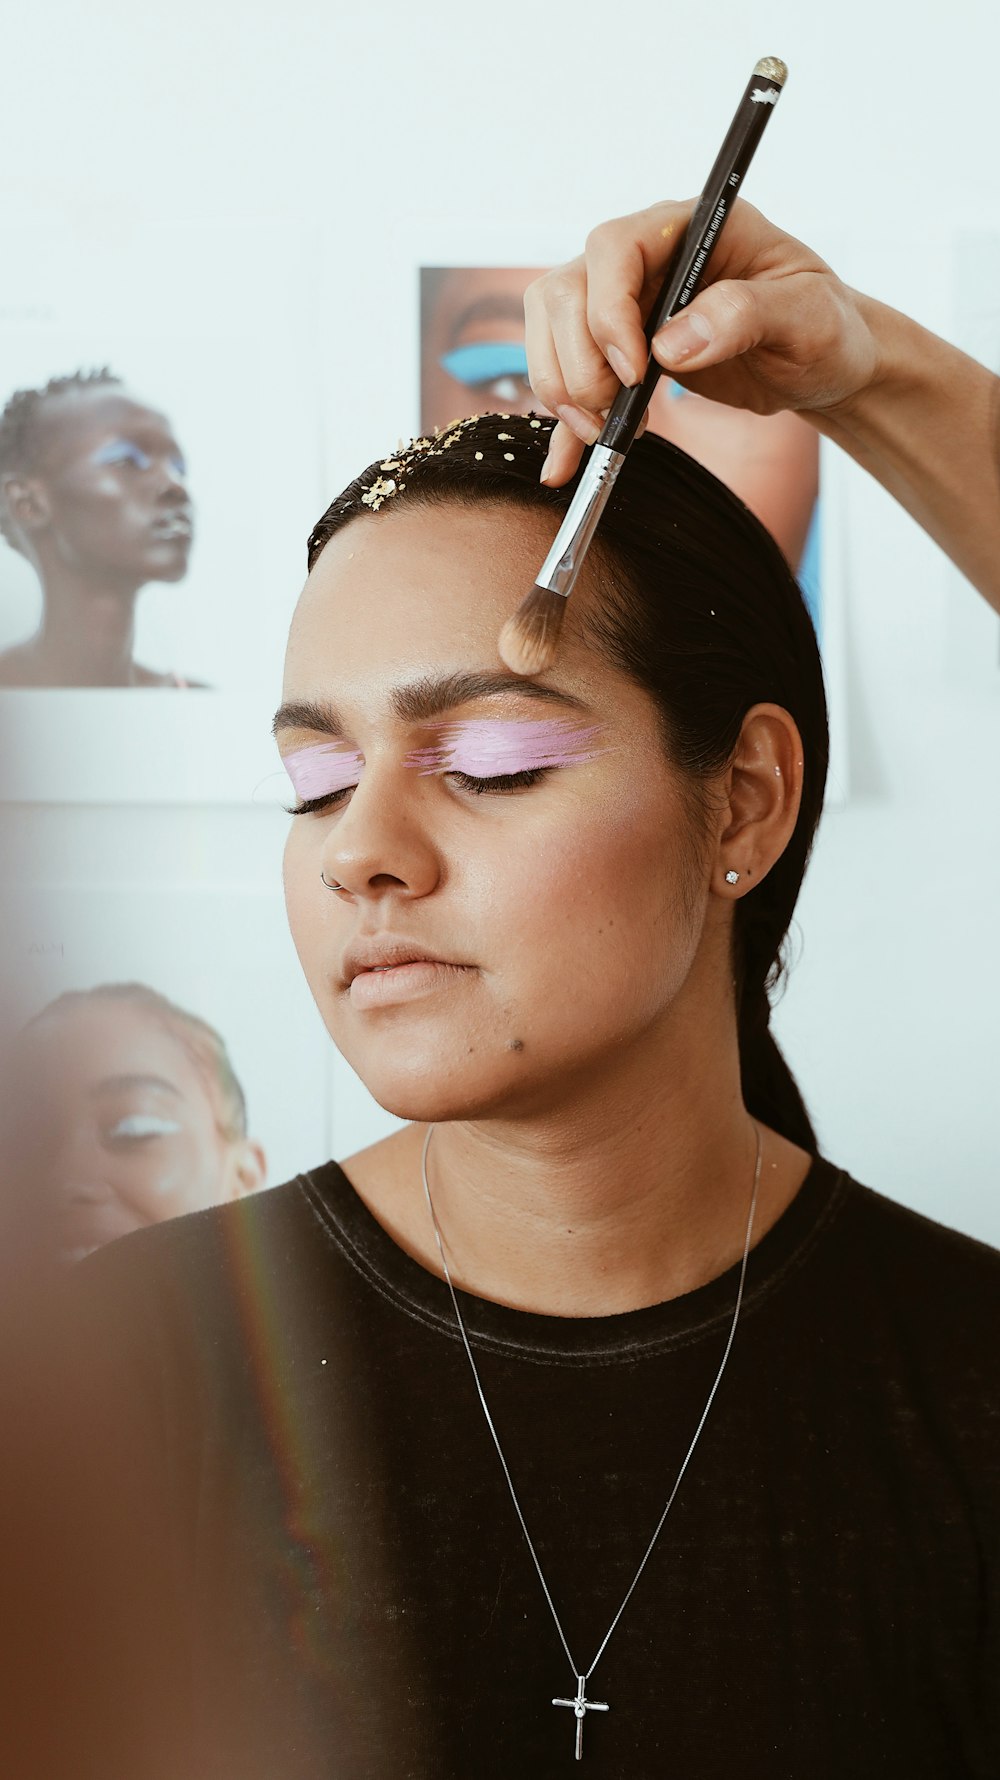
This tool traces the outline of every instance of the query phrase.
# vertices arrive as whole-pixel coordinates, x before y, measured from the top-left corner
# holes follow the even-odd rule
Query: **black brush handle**
[[[648,345],[664,323],[689,303],[699,287],[725,221],[784,85],[785,66],[768,57],[757,68],[749,81],[678,250],[675,254],[644,329]],[[597,443],[622,454],[630,448],[663,369],[650,353],[645,375],[636,386],[620,388]]]

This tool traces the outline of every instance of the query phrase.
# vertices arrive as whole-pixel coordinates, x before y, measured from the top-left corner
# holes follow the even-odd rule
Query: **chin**
[[[379,1105],[393,1116],[410,1123],[436,1123],[493,1116],[509,1108],[518,1086],[518,1071],[505,1068],[497,1057],[491,1067],[457,1069],[454,1060],[439,1058],[410,1061],[398,1068],[387,1066],[383,1057],[366,1068],[366,1061],[344,1052],[345,1059]]]
[[[188,571],[190,552],[190,546],[185,544],[183,548],[173,546],[152,552],[143,562],[139,571],[144,580],[166,583],[173,583],[183,579]]]

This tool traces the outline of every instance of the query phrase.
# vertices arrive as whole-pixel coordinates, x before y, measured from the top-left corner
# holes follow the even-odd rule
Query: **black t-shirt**
[[[577,1727],[573,1712],[550,1702],[576,1692],[477,1398],[445,1285],[398,1248],[332,1162],[277,1189],[125,1239],[80,1268],[68,1370],[83,1439],[71,1453],[83,1503],[104,1529],[82,1540],[69,1640],[77,1658],[73,1774],[121,1780],[452,1780],[570,1773]],[[723,1382],[654,1553],[586,1691],[610,1710],[586,1715],[582,1756],[592,1780],[827,1780],[1000,1775],[1000,1256],[875,1194],[818,1161],[791,1206],[751,1253],[742,1316]],[[680,1299],[615,1317],[570,1319],[531,1315],[463,1294],[463,1313],[521,1504],[575,1660],[588,1667],[642,1556],[691,1440],[728,1336],[738,1276],[736,1269]]]

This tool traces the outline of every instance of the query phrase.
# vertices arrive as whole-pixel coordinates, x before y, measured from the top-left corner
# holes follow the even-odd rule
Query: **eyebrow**
[[[94,1085],[90,1091],[91,1097],[96,1098],[106,1093],[126,1091],[151,1087],[165,1091],[177,1098],[182,1098],[181,1091],[169,1080],[155,1074],[139,1073],[113,1075],[103,1078]]]
[[[565,709],[590,714],[590,708],[583,700],[570,693],[540,682],[497,673],[457,672],[442,676],[431,676],[394,688],[389,698],[394,716],[411,723],[427,721],[461,705],[481,699],[515,696],[556,704]],[[307,729],[340,737],[348,732],[335,708],[324,700],[293,700],[282,704],[273,719],[272,732],[276,737],[285,729]]]
[[[452,339],[466,327],[477,321],[497,320],[512,321],[524,327],[524,302],[511,292],[498,291],[485,294],[470,301],[458,313],[452,322],[449,331]]]

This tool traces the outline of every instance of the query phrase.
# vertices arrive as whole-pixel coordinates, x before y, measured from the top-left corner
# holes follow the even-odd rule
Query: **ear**
[[[0,488],[13,524],[27,537],[46,528],[52,519],[48,492],[41,478],[21,475],[6,475]]]
[[[776,704],[755,705],[745,716],[735,754],[725,780],[726,803],[723,809],[712,888],[730,900],[754,888],[782,855],[794,830],[801,802],[803,773],[803,749],[797,726],[788,712]]]
[[[242,1139],[232,1145],[225,1178],[225,1197],[233,1200],[255,1191],[265,1184],[267,1173],[266,1153],[259,1144],[249,1139]]]

